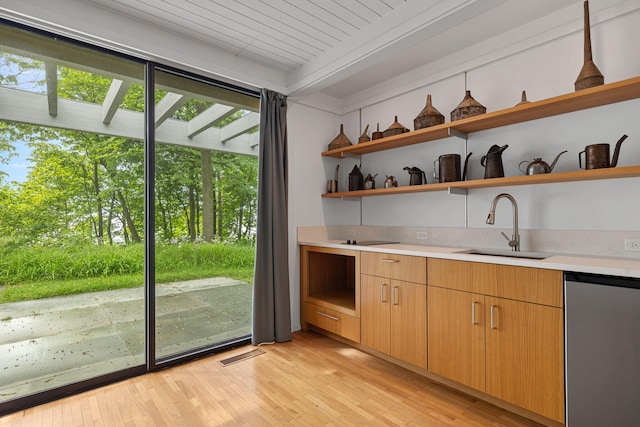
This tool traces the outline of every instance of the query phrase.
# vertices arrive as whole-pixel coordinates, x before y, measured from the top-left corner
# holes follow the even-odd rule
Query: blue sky
[[[12,141],[12,143],[15,147],[18,154],[10,159],[9,164],[0,164],[0,170],[1,170],[9,174],[5,179],[5,181],[12,182],[10,181],[24,182],[31,164],[28,159],[30,155],[30,150],[28,146],[21,141]]]
[[[44,64],[39,68],[20,72],[15,64],[1,60],[0,74],[13,75],[18,75],[18,84],[6,86],[16,89],[40,93],[47,92],[42,84],[44,80]],[[0,171],[6,172],[9,176],[4,179],[9,182],[13,181],[24,182],[31,164],[28,159],[30,155],[30,149],[23,141],[10,141],[15,147],[18,154],[10,159],[10,164],[0,164]]]

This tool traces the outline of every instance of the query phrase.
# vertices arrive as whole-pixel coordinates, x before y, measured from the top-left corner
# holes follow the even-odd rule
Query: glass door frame
[[[145,326],[145,363],[59,387],[38,392],[6,401],[0,402],[0,416],[15,412],[76,394],[171,366],[184,363],[199,358],[250,343],[250,337],[242,337],[207,347],[198,348],[162,358],[156,360],[155,262],[155,181],[154,177],[155,163],[155,125],[154,102],[155,71],[160,70],[170,72],[259,98],[259,92],[208,78],[108,49],[8,20],[0,17],[0,24],[32,32],[36,34],[99,51],[141,63],[145,66],[144,124],[145,128],[144,142],[144,216],[144,288],[145,300],[144,304]]]

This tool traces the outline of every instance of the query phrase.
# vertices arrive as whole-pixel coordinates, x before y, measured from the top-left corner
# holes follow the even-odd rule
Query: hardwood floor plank
[[[260,347],[264,354],[224,367],[217,361],[251,350],[249,346],[135,378],[19,412],[0,418],[0,427],[97,426],[233,426],[239,425],[262,426],[391,426],[396,425],[445,426],[479,426],[530,427],[539,424],[434,382],[420,375],[326,337],[310,332],[295,333],[291,342]]]

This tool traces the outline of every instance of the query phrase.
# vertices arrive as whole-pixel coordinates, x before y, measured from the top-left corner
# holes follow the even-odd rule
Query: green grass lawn
[[[0,283],[3,287],[0,293],[0,303],[23,301],[58,296],[142,286],[144,282],[144,258],[143,245],[111,246],[80,245],[60,247],[38,247],[0,248]],[[156,283],[164,283],[213,277],[227,277],[252,283],[253,279],[254,247],[249,245],[210,243],[183,243],[172,245],[166,244],[156,246]]]

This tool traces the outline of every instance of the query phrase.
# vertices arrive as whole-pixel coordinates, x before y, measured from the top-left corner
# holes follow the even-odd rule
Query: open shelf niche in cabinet
[[[303,294],[303,300],[319,305],[324,306],[355,316],[359,316],[359,306],[358,289],[360,265],[360,252],[348,249],[340,249],[305,247],[301,253],[302,263],[301,279]]]
[[[513,107],[427,128],[323,152],[322,156],[341,158],[357,156],[455,136],[462,137],[471,133],[582,110],[633,99],[640,98],[640,76],[543,100],[523,104]],[[527,176],[510,177],[390,188],[323,194],[325,198],[357,197],[435,191],[448,191],[452,193],[465,193],[467,189],[505,186],[579,181],[598,179],[623,178],[640,176],[640,166],[577,171]]]

